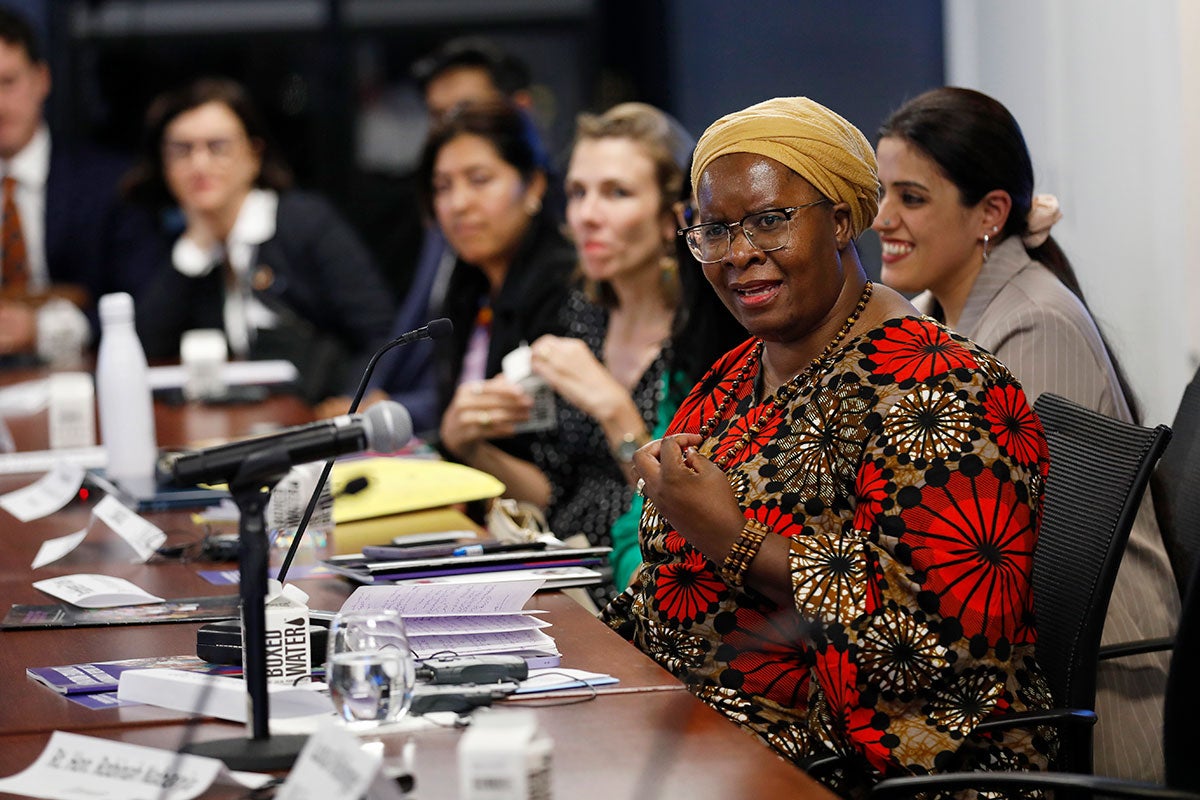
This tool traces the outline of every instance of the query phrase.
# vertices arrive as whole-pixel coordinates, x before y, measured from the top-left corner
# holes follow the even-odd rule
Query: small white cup
[[[222,398],[227,392],[223,376],[223,368],[228,359],[228,345],[223,331],[215,329],[194,329],[184,333],[181,340],[180,355],[185,372],[184,395],[187,400],[210,400]]]
[[[49,443],[51,449],[90,447],[96,444],[96,417],[94,383],[92,375],[84,372],[57,372],[49,376],[48,383],[48,409]]]

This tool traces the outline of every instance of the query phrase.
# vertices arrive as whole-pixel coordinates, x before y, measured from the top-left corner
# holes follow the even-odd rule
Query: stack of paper
[[[555,666],[559,663],[559,652],[553,639],[543,631],[551,625],[536,616],[545,612],[524,610],[524,606],[541,585],[541,580],[514,580],[502,581],[478,580],[473,581],[419,582],[388,586],[361,586],[347,600],[340,611],[345,612],[385,608],[396,609],[405,619],[410,647],[418,659],[448,654],[461,655],[509,654],[523,656],[532,668]]]
[[[472,554],[467,547],[462,554],[424,557],[376,558],[361,553],[333,556],[323,562],[329,569],[359,583],[370,584],[416,581],[439,578],[459,577],[470,582],[479,582],[482,576],[490,576],[492,580],[514,578],[541,579],[543,588],[549,589],[593,585],[602,582],[603,576],[599,569],[605,567],[611,548],[580,548],[557,547],[540,549],[508,549]]]

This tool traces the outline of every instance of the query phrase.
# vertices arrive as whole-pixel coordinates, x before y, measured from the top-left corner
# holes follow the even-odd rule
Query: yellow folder
[[[504,484],[490,474],[459,464],[430,459],[397,457],[378,457],[336,462],[331,475],[331,487],[334,494],[333,516],[335,524],[428,509],[434,509],[499,496],[505,489]],[[367,479],[367,486],[354,494],[344,493],[347,482],[360,477]]]

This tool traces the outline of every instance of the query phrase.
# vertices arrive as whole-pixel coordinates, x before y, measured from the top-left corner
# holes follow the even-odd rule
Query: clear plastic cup
[[[415,681],[415,665],[401,616],[395,610],[373,610],[338,614],[331,624],[328,641],[326,679],[336,711],[348,723],[358,726],[374,726],[396,721],[404,716],[410,708]]]

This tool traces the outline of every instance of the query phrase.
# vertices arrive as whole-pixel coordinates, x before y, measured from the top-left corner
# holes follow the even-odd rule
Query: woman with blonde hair
[[[556,429],[536,438],[529,461],[500,458],[490,439],[511,434],[529,413],[522,391],[501,378],[488,382],[483,391],[458,397],[464,415],[485,416],[488,428],[477,435],[444,432],[443,441],[469,464],[487,470],[505,482],[510,495],[545,508],[550,528],[562,539],[581,535],[592,545],[609,546],[611,524],[629,505],[632,492],[628,464],[634,450],[647,441],[658,416],[663,372],[677,310],[679,287],[673,206],[681,192],[691,141],[665,113],[645,104],[627,102],[601,115],[581,116],[566,176],[567,226],[576,248],[579,283],[568,295],[559,315],[565,334],[542,336],[532,343],[532,367],[557,393]],[[599,600],[611,592],[611,583],[596,594]]]

